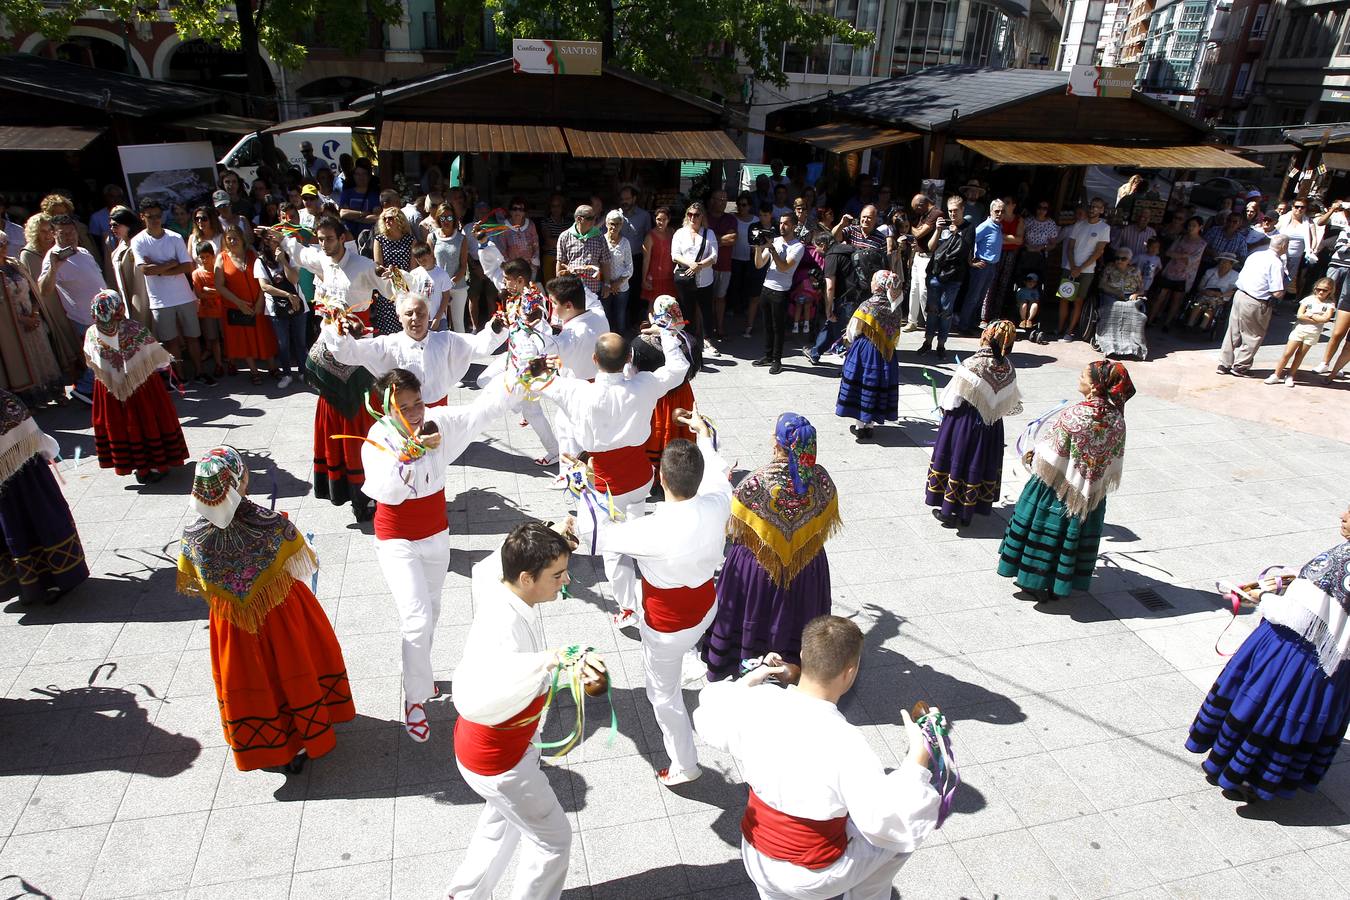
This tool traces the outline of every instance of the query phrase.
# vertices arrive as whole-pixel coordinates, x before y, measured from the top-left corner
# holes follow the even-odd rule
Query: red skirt
[[[114,468],[119,476],[149,470],[165,470],[185,463],[188,458],[188,450],[178,417],[167,389],[158,373],[152,373],[126,401],[117,400],[101,381],[96,380],[92,408],[92,419],[97,457],[101,468]]]
[[[693,440],[695,435],[686,427],[676,422],[674,418],[674,410],[679,409],[691,410],[694,403],[694,395],[690,384],[686,382],[666,393],[657,403],[652,414],[650,436],[644,448],[654,467],[658,466],[662,452],[667,444],[678,438]]]
[[[295,580],[286,599],[266,616],[257,634],[251,634],[212,613],[210,623],[212,668],[225,738],[234,755],[237,768],[243,771],[286,765],[303,749],[313,759],[328,753],[336,745],[332,724],[352,720],[356,715],[341,649],[325,613],[306,584]]]
[[[365,480],[361,451],[362,441],[351,439],[337,439],[332,436],[341,434],[366,436],[375,422],[363,408],[352,418],[344,417],[326,400],[320,395],[316,408],[314,427],[314,458],[313,463],[315,496],[339,505],[349,502],[365,502],[359,491]]]

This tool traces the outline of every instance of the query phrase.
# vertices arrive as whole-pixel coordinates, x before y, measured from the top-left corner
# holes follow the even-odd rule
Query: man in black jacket
[[[935,335],[937,339],[936,351],[939,357],[945,356],[945,346],[953,316],[953,310],[969,268],[974,247],[974,227],[964,222],[964,202],[960,196],[950,196],[946,202],[947,214],[938,220],[928,244],[931,256],[928,268],[929,283],[926,309],[927,321],[924,341],[918,351],[921,356],[933,351],[932,343]]]

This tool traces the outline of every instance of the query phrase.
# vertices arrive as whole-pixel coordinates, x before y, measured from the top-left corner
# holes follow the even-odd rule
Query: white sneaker
[[[673,773],[668,769],[660,770],[657,774],[658,781],[663,785],[668,787],[672,787],[692,782],[701,776],[702,772],[701,768],[696,766],[691,770],[684,772]]]
[[[284,390],[290,386],[292,382],[292,378],[288,375],[284,375],[278,382],[278,389]]]
[[[1276,374],[1271,374],[1268,378],[1264,380],[1264,383],[1270,385],[1279,384],[1283,379],[1282,377]]]
[[[688,685],[706,677],[707,673],[707,667],[695,650],[687,651],[682,660],[682,671],[681,676],[683,685]]]
[[[1320,374],[1328,374],[1331,370],[1331,366],[1325,360],[1317,366],[1314,370],[1315,373]]]
[[[1285,386],[1292,388],[1295,386],[1295,381],[1294,376],[1290,375],[1285,377],[1284,382]]]
[[[714,357],[720,357],[721,355],[720,351],[710,342],[712,341],[704,340],[704,353],[709,356]]]

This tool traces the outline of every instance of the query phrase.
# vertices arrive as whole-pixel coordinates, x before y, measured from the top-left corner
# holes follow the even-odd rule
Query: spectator
[[[315,156],[312,142],[305,140],[300,143],[301,167],[305,178],[317,178],[321,171],[329,170],[331,175],[329,163]]]
[[[1003,201],[995,200],[990,204],[988,217],[974,227],[974,244],[967,283],[958,318],[958,326],[963,333],[975,331],[976,316],[980,321],[980,331],[987,327],[989,303],[986,299],[997,272],[1002,253],[1002,240],[1003,234],[1000,222],[1003,212]]]
[[[675,267],[675,281],[679,303],[686,316],[691,317],[693,335],[702,338],[704,355],[719,357],[720,353],[710,340],[708,333],[712,312],[711,304],[714,276],[713,268],[718,256],[718,241],[712,231],[705,226],[706,217],[702,204],[695,202],[686,209],[684,226],[673,235],[671,242],[671,257]]]
[[[731,274],[728,292],[728,301],[732,311],[739,314],[745,313],[751,294],[751,286],[763,280],[756,277],[764,271],[755,268],[753,247],[749,243],[748,233],[751,226],[759,221],[757,213],[752,207],[752,195],[748,192],[743,192],[736,198],[736,209],[733,217],[735,221],[735,239],[730,248]],[[748,338],[752,336],[754,321],[747,316],[742,336]],[[758,296],[758,289],[753,296]]]
[[[983,200],[986,190],[983,184],[977,178],[972,178],[959,189],[964,201],[964,213],[967,224],[977,225],[987,218],[987,206]]]
[[[248,211],[251,204],[247,192],[247,187],[237,173],[228,169],[221,174],[220,181],[220,190],[225,193],[225,205],[230,206],[230,211],[236,214],[242,214]]]
[[[726,210],[727,198],[725,190],[716,187],[709,195],[708,204],[709,226],[718,239],[718,258],[714,268],[713,319],[710,329],[713,339],[720,340],[725,338],[724,323],[727,300],[731,282],[732,250],[736,242],[738,233],[736,216]]]
[[[673,211],[668,207],[658,207],[655,213],[655,225],[648,233],[644,241],[642,257],[643,261],[642,280],[643,286],[641,297],[648,305],[648,315],[651,314],[651,305],[659,296],[674,296],[676,292],[673,274],[674,263],[671,257],[671,242],[673,237],[672,222]]]
[[[1165,329],[1175,317],[1182,301],[1189,291],[1194,282],[1206,244],[1201,234],[1202,220],[1198,217],[1192,217],[1185,221],[1185,234],[1171,244],[1166,253],[1167,260],[1158,279],[1160,287],[1154,309],[1149,321],[1150,325],[1161,323]]]
[[[541,248],[541,265],[540,278],[542,282],[546,283],[556,276],[556,250],[558,239],[570,225],[564,213],[565,199],[562,194],[554,192],[548,199],[547,214],[540,220]],[[641,256],[640,244],[634,260]],[[458,221],[458,212],[455,217]]]
[[[370,161],[364,158],[354,161],[351,180],[344,185],[337,199],[340,218],[345,222],[352,238],[357,238],[375,224],[381,207],[378,189],[372,178]]]
[[[1160,256],[1161,244],[1159,239],[1155,236],[1148,239],[1145,244],[1143,253],[1135,257],[1134,261],[1142,276],[1142,291],[1148,295],[1156,278],[1162,267],[1162,261]]]
[[[526,215],[526,205],[523,197],[517,196],[510,200],[506,225],[506,230],[502,232],[497,243],[502,251],[504,261],[519,258],[529,263],[531,267],[531,280],[537,280],[541,264],[540,243],[539,236],[534,224]]]
[[[892,255],[893,246],[889,238],[889,229],[883,230],[880,226],[876,206],[867,205],[859,212],[857,225],[853,223],[853,217],[847,214],[843,216],[833,230],[834,240],[848,243],[857,249],[874,251],[883,257],[883,261]]]
[[[121,187],[116,184],[107,184],[102,191],[103,207],[93,213],[89,221],[89,233],[103,253],[106,260],[110,256],[115,244],[110,223],[110,215],[115,208],[123,205],[125,195]]]
[[[587,309],[601,308],[601,301],[609,292],[608,284],[611,280],[609,252],[602,233],[596,225],[597,210],[591,206],[581,205],[574,212],[574,226],[564,231],[558,240],[556,254],[558,275],[572,274],[580,278],[587,294]]]
[[[1017,276],[1018,282],[1025,282],[1025,273],[1034,272],[1038,277],[1038,284],[1045,285],[1051,273],[1050,258],[1051,251],[1061,241],[1061,232],[1056,220],[1050,216],[1051,209],[1049,201],[1041,200],[1036,205],[1033,217],[1025,220],[1023,226],[1023,246],[1018,258]]]
[[[397,206],[381,208],[376,221],[373,248],[373,258],[378,272],[388,279],[390,270],[408,271],[413,266],[411,253],[413,238],[409,224]],[[370,308],[371,323],[380,334],[395,333],[402,330],[397,310],[391,297],[379,293]]]
[[[315,229],[318,219],[322,213],[322,202],[320,198],[318,189],[313,184],[307,184],[300,187],[299,194],[300,200],[303,207],[299,214],[299,221],[302,226],[311,230]]]
[[[187,239],[189,253],[195,257],[199,247],[203,242],[211,245],[214,252],[218,255],[222,247],[222,237],[219,218],[213,207],[202,206],[197,208],[193,212],[193,228]]]
[[[224,360],[222,353],[222,328],[221,321],[223,314],[221,298],[215,287],[215,271],[216,251],[210,243],[204,242],[197,247],[196,255],[198,263],[190,277],[193,290],[198,302],[197,311],[199,323],[207,355],[212,358],[215,365],[211,373],[217,379],[225,374]]]
[[[873,204],[875,191],[871,176],[866,174],[859,174],[856,180],[856,194],[848,200],[843,209],[840,219],[842,224],[846,219],[850,221],[860,219],[863,208]]]
[[[1002,235],[1002,250],[997,269],[997,274],[986,298],[985,309],[981,317],[986,323],[1002,318],[1003,308],[1012,284],[1024,238],[1025,219],[1019,214],[1015,199],[1011,196],[1005,196],[1002,200],[1002,216],[998,219]]]
[[[945,359],[945,343],[949,333],[956,300],[970,266],[975,244],[975,229],[965,221],[964,202],[960,196],[950,196],[946,202],[947,214],[938,220],[929,242],[930,251],[927,320],[924,342],[917,351],[920,356],[933,352],[933,339],[937,340],[936,352]]]
[[[770,374],[780,374],[784,341],[786,336],[787,316],[794,274],[806,250],[794,232],[797,224],[794,214],[788,212],[778,218],[778,237],[755,248],[755,265],[766,270],[763,292],[763,300],[765,331],[765,355],[751,365],[768,366]]]
[[[1298,370],[1308,351],[1320,341],[1323,327],[1335,315],[1335,305],[1333,301],[1334,283],[1331,279],[1323,277],[1315,283],[1312,294],[1301,301],[1296,314],[1296,325],[1290,334],[1289,339],[1273,373],[1265,380],[1265,384],[1277,384],[1282,382],[1288,387],[1294,387]]]
[[[772,212],[775,222],[779,221],[783,215],[793,213],[791,200],[788,195],[788,187],[784,184],[779,184],[774,187],[773,206]]]
[[[127,207],[119,206],[114,209],[109,220],[110,232],[113,242],[108,261],[104,268],[104,282],[114,285],[128,307],[128,316],[148,329],[152,329],[153,323],[146,283],[146,277],[136,264],[136,259],[131,247],[131,239],[141,227],[141,219]]]
[[[1298,293],[1300,276],[1305,263],[1311,265],[1316,261],[1315,248],[1318,244],[1318,230],[1308,214],[1308,200],[1296,197],[1286,214],[1281,215],[1278,221],[1278,232],[1289,238],[1288,250],[1286,256],[1286,267],[1288,280],[1288,288],[1291,292]]]
[[[927,272],[930,256],[928,245],[938,220],[942,213],[927,195],[918,192],[911,200],[912,237],[914,249],[910,268],[909,307],[906,325],[903,330],[909,332],[919,331],[924,326],[928,281]]]
[[[1065,234],[1068,269],[1066,279],[1074,283],[1072,296],[1060,299],[1058,329],[1061,341],[1074,341],[1077,337],[1075,330],[1079,319],[1083,301],[1089,292],[1096,272],[1096,264],[1101,258],[1110,240],[1111,229],[1104,219],[1105,203],[1099,196],[1089,202],[1086,218],[1070,227]]]
[[[39,209],[50,216],[66,215],[70,216],[75,226],[78,237],[78,245],[85,248],[95,255],[96,259],[102,260],[102,251],[94,242],[90,236],[84,224],[74,214],[75,207],[72,198],[64,193],[54,192],[43,197],[39,205]]]
[[[44,258],[38,282],[39,294],[53,293],[60,298],[67,328],[74,334],[84,335],[93,322],[91,308],[94,297],[106,288],[99,265],[87,248],[79,246],[79,233],[74,218],[67,213],[51,215],[51,223],[55,230],[53,245]],[[88,405],[93,403],[94,379],[92,371],[85,365],[79,365],[79,373],[70,395]]]
[[[799,196],[793,200],[792,211],[798,222],[796,233],[798,238],[807,245],[815,235],[820,232],[816,212],[805,196]]]
[[[1147,313],[1142,286],[1142,276],[1132,262],[1132,253],[1129,248],[1121,248],[1111,263],[1105,266],[1099,284],[1098,319],[1094,345],[1104,355],[1111,358],[1129,358],[1143,360],[1148,356],[1145,332]]]
[[[54,288],[39,288],[37,298],[45,322],[50,334],[58,363],[64,373],[78,373],[84,369],[82,346],[65,313],[63,303]],[[28,272],[34,283],[38,284],[47,253],[55,244],[55,229],[48,214],[39,212],[28,218],[24,226],[24,244],[18,255],[19,262]]]
[[[438,262],[432,248],[423,241],[413,244],[412,253],[413,266],[407,278],[410,289],[426,299],[430,330],[444,330],[447,316],[452,303],[453,279]]]
[[[36,408],[50,401],[65,404],[64,377],[56,357],[43,320],[37,294],[37,286],[25,267],[9,254],[9,234],[0,228],[0,310],[4,315],[4,327],[0,329],[0,364],[5,388],[21,395],[29,406]],[[7,531],[6,540],[14,540],[13,534]],[[12,438],[7,450],[13,450]],[[13,460],[12,454],[5,459]]]
[[[225,356],[231,360],[242,360],[247,363],[252,385],[260,385],[264,382],[256,364],[260,360],[270,363],[277,351],[276,338],[270,323],[259,318],[264,312],[264,296],[255,268],[256,255],[248,247],[239,228],[232,225],[225,230],[223,251],[217,256],[215,286],[223,301],[223,332]]]
[[[281,237],[278,231],[270,230],[263,233],[254,265],[254,275],[262,292],[266,295],[262,305],[265,316],[272,329],[277,347],[277,363],[281,375],[277,388],[284,391],[292,382],[291,368],[296,379],[302,378],[307,348],[305,337],[305,316],[309,308],[297,288],[299,270],[279,248]]]
[[[1246,375],[1268,329],[1274,306],[1285,293],[1287,282],[1284,259],[1289,239],[1283,235],[1274,235],[1268,248],[1250,254],[1238,276],[1228,327],[1221,346],[1220,361],[1216,370],[1219,374]]]
[[[448,309],[442,311],[442,316],[448,312],[449,326],[453,331],[461,333],[465,331],[465,315],[468,293],[469,254],[468,241],[461,228],[453,207],[447,203],[442,203],[434,210],[435,227],[429,230],[428,237],[437,266],[451,279],[450,295]],[[544,268],[551,268],[552,255],[544,263]],[[435,318],[432,327],[436,327],[440,319]]]
[[[1029,333],[1034,330],[1038,319],[1040,303],[1042,299],[1039,277],[1035,271],[1023,273],[1021,285],[1015,292],[1014,298],[1019,308],[1019,328],[1027,329]]]
[[[1236,257],[1229,253],[1221,253],[1216,258],[1216,266],[1208,270],[1200,280],[1195,296],[1195,301],[1187,317],[1187,325],[1207,328],[1231,302],[1234,294],[1239,273],[1235,267]]]
[[[1239,262],[1245,257],[1247,250],[1247,237],[1244,231],[1245,217],[1240,213],[1232,212],[1222,221],[1222,225],[1216,224],[1203,233],[1206,246],[1202,259],[1211,263],[1221,254],[1230,254]]]
[[[1150,225],[1151,214],[1149,209],[1142,207],[1136,207],[1130,224],[1112,230],[1112,238],[1110,244],[1114,251],[1125,247],[1131,251],[1132,258],[1136,259],[1144,253],[1148,241],[1156,236],[1156,231]]]
[[[332,204],[337,209],[340,193],[335,186],[335,177],[331,168],[320,171],[316,177],[315,181],[320,207]]]
[[[246,237],[252,232],[250,220],[236,211],[236,205],[231,201],[228,193],[223,190],[218,190],[212,194],[212,203],[216,218],[216,224],[222,234],[229,226],[237,227]]]
[[[9,238],[9,247],[16,252],[26,246],[25,230],[22,226],[9,219],[8,214],[9,201],[5,195],[0,194],[0,226]]]
[[[610,256],[610,270],[609,295],[603,301],[604,312],[611,332],[621,334],[625,332],[629,290],[633,269],[632,258],[627,240],[623,237],[624,216],[621,210],[615,209],[607,213],[605,221],[605,243]]]

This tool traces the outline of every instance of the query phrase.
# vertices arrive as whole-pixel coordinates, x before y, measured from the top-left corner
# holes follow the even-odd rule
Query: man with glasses
[[[1070,342],[1076,339],[1075,330],[1079,321],[1083,302],[1090,289],[1095,277],[1096,264],[1102,257],[1111,237],[1111,227],[1104,219],[1105,201],[1099,197],[1094,197],[1089,204],[1086,218],[1070,227],[1065,231],[1067,271],[1065,277],[1074,283],[1074,291],[1071,297],[1060,299],[1058,326],[1061,341]]]
[[[1003,233],[1001,223],[1004,205],[1002,199],[996,199],[989,204],[987,219],[975,225],[975,239],[967,285],[960,312],[959,327],[967,333],[974,332],[978,318],[981,332],[988,323],[986,312],[989,305],[1001,310],[1001,298],[994,304],[985,304],[985,296],[992,288],[1002,254]]]
[[[563,232],[558,239],[556,254],[558,275],[572,274],[581,279],[587,298],[587,309],[602,308],[601,299],[609,294],[610,272],[610,253],[602,230],[596,226],[596,212],[590,205],[580,205],[574,211],[574,226]]]
[[[1221,345],[1217,374],[1246,375],[1268,329],[1274,308],[1286,291],[1285,258],[1289,241],[1285,235],[1277,234],[1272,239],[1268,248],[1256,251],[1249,256],[1238,276],[1228,327]]]
[[[51,222],[55,231],[55,243],[45,256],[38,281],[38,289],[45,294],[54,290],[60,298],[66,315],[76,335],[82,337],[93,322],[91,307],[94,296],[107,288],[103,278],[101,267],[88,250],[79,245],[79,234],[76,220],[68,214],[52,216]],[[93,371],[85,367],[75,382],[70,396],[92,406],[94,383]]]
[[[130,239],[130,249],[138,269],[144,277],[155,336],[175,358],[175,365],[180,361],[185,349],[192,363],[196,381],[213,386],[216,380],[203,369],[199,344],[201,329],[197,314],[196,297],[187,278],[195,267],[182,236],[163,228],[163,207],[157,199],[148,196],[139,202],[139,215],[145,229]]]

